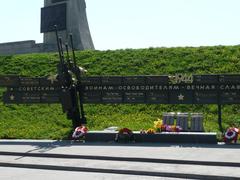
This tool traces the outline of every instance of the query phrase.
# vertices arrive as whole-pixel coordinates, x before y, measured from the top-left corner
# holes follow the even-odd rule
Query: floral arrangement
[[[182,128],[179,126],[173,125],[169,125],[163,124],[163,120],[159,119],[156,120],[158,121],[154,121],[154,127],[156,130],[156,132],[178,132],[182,131]]]
[[[178,132],[182,131],[182,128],[179,126],[173,125],[169,125],[163,124],[163,120],[161,119],[156,119],[158,120],[154,121],[153,128],[149,128],[147,131],[143,130],[140,131],[140,134],[153,134],[163,132]]]
[[[240,135],[240,131],[239,129],[234,127],[230,127],[230,129],[229,127],[225,133],[224,132],[224,136],[223,138],[225,143],[233,143],[231,142],[237,143],[238,137],[239,133]]]
[[[134,141],[134,135],[132,131],[133,130],[131,130],[127,128],[124,128],[120,129],[116,135],[115,140],[117,142],[122,142],[126,143],[132,141]]]
[[[88,131],[88,128],[85,126],[78,126],[80,127],[76,127],[72,135],[72,139],[75,139],[73,140],[84,138]]]
[[[149,134],[155,134],[155,130],[153,128],[149,128],[146,133]]]

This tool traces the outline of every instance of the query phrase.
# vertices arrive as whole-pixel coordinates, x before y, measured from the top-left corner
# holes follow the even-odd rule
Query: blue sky
[[[102,50],[111,49],[139,48],[158,47],[195,46],[230,45],[235,45],[240,44],[240,24],[239,20],[240,14],[240,0],[86,0],[87,6],[88,19],[92,36],[96,49]],[[40,34],[40,9],[43,5],[43,0],[8,0],[1,2],[0,11],[0,20],[1,24],[0,33],[0,42],[6,42],[26,40],[35,40],[42,43],[42,34]]]

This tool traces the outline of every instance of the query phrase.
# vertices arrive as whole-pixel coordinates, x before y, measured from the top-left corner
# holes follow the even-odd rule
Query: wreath
[[[76,140],[79,139],[84,138],[88,131],[88,128],[84,126],[78,126],[80,127],[76,127],[72,135],[72,139]]]
[[[239,130],[238,128],[230,127],[232,128],[228,128],[226,132],[224,134],[224,142],[226,143],[230,143],[234,141],[234,143],[237,143],[238,138]]]
[[[132,131],[133,130],[131,130],[127,128],[123,128],[121,129],[120,129],[116,135],[115,140],[117,142],[127,143],[129,142],[134,141],[134,135]]]

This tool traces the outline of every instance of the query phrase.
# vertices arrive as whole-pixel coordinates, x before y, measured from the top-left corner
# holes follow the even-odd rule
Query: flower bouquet
[[[156,120],[158,121],[154,121],[154,128],[156,131],[157,132],[178,132],[182,131],[182,128],[179,126],[171,125],[163,124],[163,120],[159,119]]]
[[[156,131],[157,132],[161,132],[165,130],[165,125],[163,124],[163,120],[159,119],[156,120],[158,121],[154,121],[154,128]]]
[[[155,130],[153,128],[149,128],[147,131],[147,134],[155,134]]]
[[[178,132],[182,131],[182,128],[180,126],[170,125],[166,125],[166,130],[164,131],[169,132]]]

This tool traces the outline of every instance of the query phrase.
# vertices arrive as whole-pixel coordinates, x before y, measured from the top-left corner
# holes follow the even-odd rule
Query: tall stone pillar
[[[91,36],[88,24],[86,12],[86,5],[85,0],[44,0],[44,7],[41,11],[41,32],[44,33],[44,44],[48,47],[55,47],[56,43],[56,38],[54,30],[54,25],[57,25],[59,30],[59,34],[62,38],[64,42],[68,41],[68,37],[69,33],[72,33],[74,40],[74,44],[75,48],[79,50],[90,49],[94,49],[94,45]]]

